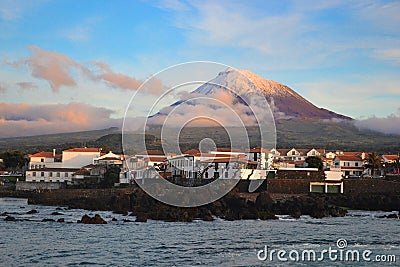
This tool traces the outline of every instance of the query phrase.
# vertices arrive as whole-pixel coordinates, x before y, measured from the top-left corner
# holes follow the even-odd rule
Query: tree
[[[104,188],[109,188],[114,186],[114,184],[119,182],[119,175],[121,170],[119,167],[115,166],[109,166],[106,171],[104,175],[104,179],[102,180],[101,185]]]
[[[365,167],[371,169],[371,175],[374,176],[375,174],[375,170],[379,170],[381,167],[381,158],[376,152],[372,152],[367,155]]]
[[[308,167],[313,168],[318,168],[320,170],[324,169],[323,168],[323,162],[321,158],[316,156],[309,156],[311,157],[307,157],[305,161],[308,165]]]
[[[21,170],[28,162],[28,160],[25,155],[22,151],[17,150],[15,151],[7,151],[0,154],[0,158],[2,158],[4,167],[9,170]]]

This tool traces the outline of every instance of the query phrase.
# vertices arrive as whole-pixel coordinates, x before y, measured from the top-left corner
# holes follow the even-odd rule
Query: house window
[[[36,176],[36,172],[34,172],[33,171],[32,176]]]
[[[53,173],[51,172],[49,172],[49,176],[52,177],[53,175]]]
[[[57,172],[56,176],[59,177],[60,177],[60,172]]]
[[[358,162],[355,162],[355,166],[358,167],[359,163],[358,165]]]
[[[226,171],[225,174],[225,178],[228,178],[228,171]]]
[[[296,155],[295,151],[292,151],[292,155]]]
[[[258,154],[256,153],[254,153],[254,161],[255,161],[259,160],[257,158]]]
[[[68,177],[68,173],[66,171],[65,176],[66,177]]]
[[[41,158],[41,162],[44,162],[44,160],[45,159]]]
[[[41,177],[44,177],[44,172],[41,172]]]

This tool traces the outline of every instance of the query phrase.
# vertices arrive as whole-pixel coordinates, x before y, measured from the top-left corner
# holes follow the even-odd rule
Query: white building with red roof
[[[356,153],[350,152],[352,153],[345,153],[337,155],[334,160],[334,168],[337,170],[341,171],[343,176],[345,177],[354,176],[360,176],[363,174],[364,170],[364,161],[363,154],[361,153]]]
[[[51,152],[41,152],[30,155],[29,169],[26,172],[26,182],[72,182],[75,174],[80,175],[79,170],[84,166],[94,163],[94,159],[100,157],[101,148],[88,148],[73,148],[62,151],[62,154],[56,154],[56,149]]]
[[[385,163],[389,163],[389,164],[397,162],[395,161],[399,159],[400,159],[399,155],[391,154],[384,154],[383,153],[382,158]]]
[[[45,151],[40,152],[30,155],[29,169],[33,169],[52,168],[61,168],[62,166],[62,155],[60,154],[56,154],[56,150],[54,148],[53,152],[43,152]]]

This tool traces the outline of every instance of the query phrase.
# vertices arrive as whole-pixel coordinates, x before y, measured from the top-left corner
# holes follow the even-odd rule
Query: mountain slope
[[[237,71],[232,69],[228,69],[225,71],[219,73],[217,77],[196,89],[193,93],[196,93],[208,95],[217,93],[220,90],[230,90],[226,88],[230,88],[242,95],[258,90],[265,96],[274,114],[276,120],[289,120],[308,120],[312,121],[319,120],[329,120],[333,119],[346,120],[351,120],[351,118],[322,108],[317,107],[290,88],[282,84],[275,81],[265,79],[247,70],[243,70]]]

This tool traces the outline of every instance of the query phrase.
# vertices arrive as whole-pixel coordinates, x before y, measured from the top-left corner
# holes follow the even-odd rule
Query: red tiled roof
[[[339,156],[359,156],[363,153],[361,152],[342,152],[344,153]]]
[[[361,157],[356,155],[337,155],[336,157],[341,161],[363,161]]]
[[[87,169],[92,169],[96,167],[96,165],[92,164],[90,164],[88,165],[81,167]]]
[[[100,152],[100,149],[98,148],[73,148],[65,150],[62,152]]]
[[[163,161],[167,158],[164,156],[149,156],[148,159],[153,162],[158,162]]]
[[[253,148],[248,150],[245,152],[254,153],[269,153],[269,150],[262,148]]]
[[[183,153],[183,154],[194,155],[198,154],[201,152],[199,150],[195,149],[192,149],[188,150],[184,152]]]
[[[397,155],[389,154],[385,154],[381,156],[384,157],[389,161],[394,161],[400,157]]]
[[[53,156],[53,152],[47,152],[41,151],[43,152],[39,152],[34,154],[29,157],[33,158],[31,157],[49,158],[61,158],[63,156],[60,154],[56,154],[55,157]]]

